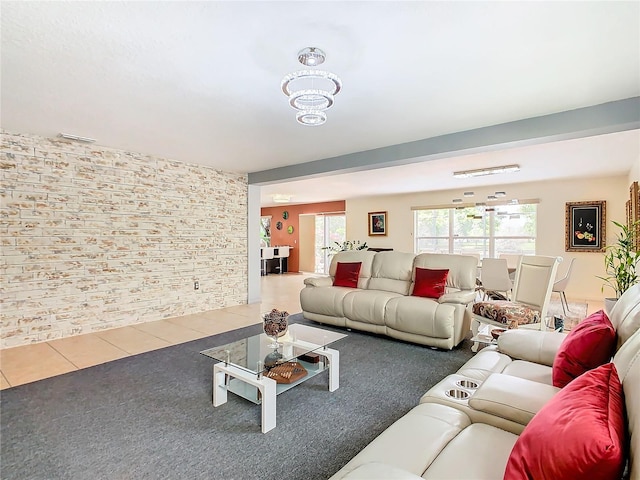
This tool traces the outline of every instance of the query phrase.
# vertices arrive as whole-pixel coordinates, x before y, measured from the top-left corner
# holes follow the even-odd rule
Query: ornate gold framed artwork
[[[565,250],[568,252],[602,252],[606,245],[606,201],[593,201],[589,202],[567,202],[565,216]]]

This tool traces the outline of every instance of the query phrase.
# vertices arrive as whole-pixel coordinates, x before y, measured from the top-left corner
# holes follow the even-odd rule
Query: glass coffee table
[[[227,402],[228,391],[257,404],[261,404],[262,412],[262,432],[266,433],[276,427],[276,396],[324,371],[329,369],[329,391],[332,392],[339,388],[339,351],[327,347],[334,342],[343,338],[347,335],[300,324],[290,324],[286,334],[278,339],[280,346],[274,348],[272,339],[263,333],[199,352],[204,355],[218,361],[213,368],[213,406],[217,407]]]

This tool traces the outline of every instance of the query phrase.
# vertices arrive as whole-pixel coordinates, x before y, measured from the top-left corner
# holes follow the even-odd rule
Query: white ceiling
[[[169,2],[35,2],[1,1],[2,129],[53,137],[61,131],[98,139],[99,144],[242,172],[253,172],[336,156],[633,97],[640,95],[640,2],[453,2],[421,1]],[[371,194],[384,184],[389,192],[455,188],[450,173],[470,165],[520,163],[524,170],[499,181],[525,181],[566,175],[626,173],[638,158],[638,130],[630,132],[428,162],[427,166],[414,165],[360,172],[355,182],[350,174],[263,187],[263,204],[269,204],[268,193],[293,193],[295,204]],[[314,128],[300,126],[279,87],[282,76],[299,68],[295,54],[304,46],[317,46],[327,51],[326,69],[340,75],[344,84],[325,126]],[[432,181],[425,184],[426,167]],[[490,177],[475,182],[496,182]],[[565,155],[572,150],[584,155]]]

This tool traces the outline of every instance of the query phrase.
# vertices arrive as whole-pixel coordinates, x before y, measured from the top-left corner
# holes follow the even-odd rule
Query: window
[[[260,247],[269,247],[271,243],[271,216],[262,216],[260,222]]]
[[[470,206],[453,208],[414,209],[415,252],[451,253],[496,258],[501,254],[535,254],[537,205],[533,203],[493,206]]]

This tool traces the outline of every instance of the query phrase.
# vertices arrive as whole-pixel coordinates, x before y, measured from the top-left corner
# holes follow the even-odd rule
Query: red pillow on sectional
[[[525,428],[514,445],[507,463],[504,480],[528,479],[543,480],[606,480],[622,478],[624,468],[627,437],[622,387],[614,363],[607,363],[580,376],[563,389],[538,412]]]
[[[562,388],[580,375],[609,361],[615,352],[616,342],[616,332],[605,312],[599,310],[580,322],[570,332],[564,340],[557,353],[553,363],[552,377],[554,386]]]
[[[449,271],[448,269],[429,269],[416,267],[415,276],[415,283],[412,295],[415,296],[433,298],[437,299],[445,293],[446,282]]]
[[[352,288],[357,288],[359,273],[361,269],[362,262],[339,262],[338,261],[333,285]]]

